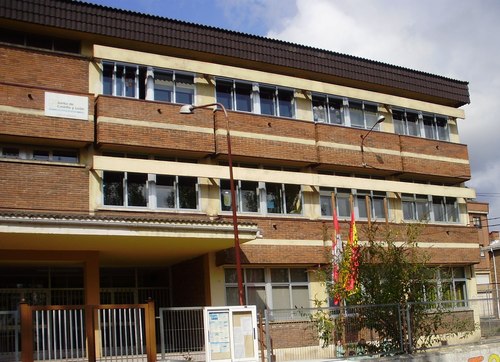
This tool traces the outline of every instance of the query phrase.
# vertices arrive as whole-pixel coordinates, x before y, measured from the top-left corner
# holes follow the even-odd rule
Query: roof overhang
[[[52,251],[98,251],[102,265],[168,265],[234,246],[234,230],[232,223],[222,222],[200,222],[185,220],[162,220],[103,218],[89,217],[67,217],[27,215],[0,215],[1,250]],[[242,224],[238,226],[240,243],[256,239],[258,232],[257,226],[252,224]],[[0,262],[2,262],[2,257],[0,252]]]

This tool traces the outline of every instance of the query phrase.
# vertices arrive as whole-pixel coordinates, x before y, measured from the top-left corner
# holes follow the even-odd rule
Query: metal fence
[[[284,310],[265,310],[266,345],[272,347],[268,349],[268,361],[281,361],[330,358],[372,354],[376,351],[391,354],[401,353],[403,349],[403,335],[399,333],[397,341],[390,341],[369,323],[368,316],[376,313],[389,324],[394,324],[389,327],[397,331],[402,331],[401,320],[402,315],[399,305],[394,304],[390,305],[356,306]]]
[[[19,315],[18,311],[0,311],[0,362],[14,362],[12,361],[18,362],[20,359],[20,339],[19,341],[20,332]]]
[[[354,356],[379,356],[409,353],[446,346],[470,344],[486,340],[500,340],[500,322],[497,299],[493,298],[482,298],[473,300],[441,301],[410,303],[405,309],[396,304],[284,310],[265,310],[265,330],[268,361],[290,361],[335,358],[344,358]]]
[[[150,302],[146,304],[83,306],[29,306],[25,303],[21,304],[21,335],[22,345],[21,360],[26,361],[106,361],[149,361],[156,354],[154,318],[154,303]]]
[[[160,318],[160,339],[161,356],[162,360],[170,359],[204,361],[205,357],[204,330],[203,311],[203,307],[190,307],[186,308],[159,308]]]

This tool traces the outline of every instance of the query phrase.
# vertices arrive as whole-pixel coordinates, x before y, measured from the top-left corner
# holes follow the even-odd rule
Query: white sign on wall
[[[45,115],[48,116],[76,119],[84,120],[88,120],[88,98],[84,96],[79,96],[57,93],[45,92]]]

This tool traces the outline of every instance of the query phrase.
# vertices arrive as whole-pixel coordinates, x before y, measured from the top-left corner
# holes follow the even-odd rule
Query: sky
[[[490,230],[500,230],[500,151],[493,150],[500,142],[500,122],[495,115],[494,109],[500,94],[500,1],[496,0],[270,0],[88,0],[87,2],[113,7],[282,40],[369,59],[469,82],[471,103],[463,107],[466,117],[458,122],[460,141],[468,146],[472,177],[466,185],[476,190],[478,201],[490,202]]]

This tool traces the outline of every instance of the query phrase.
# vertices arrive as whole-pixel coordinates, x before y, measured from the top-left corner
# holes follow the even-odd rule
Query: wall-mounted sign
[[[79,96],[57,93],[45,92],[45,115],[48,116],[76,119],[84,120],[88,120],[88,98],[83,96]]]

